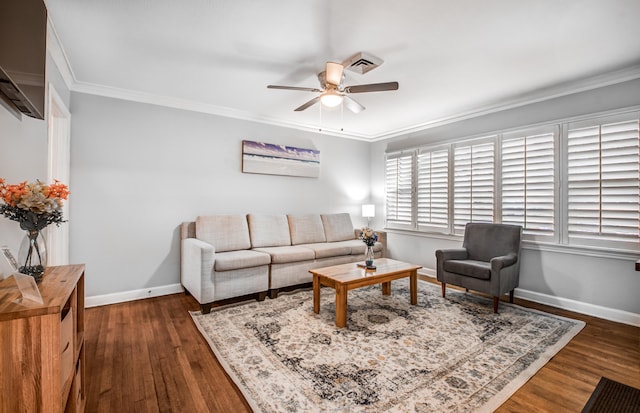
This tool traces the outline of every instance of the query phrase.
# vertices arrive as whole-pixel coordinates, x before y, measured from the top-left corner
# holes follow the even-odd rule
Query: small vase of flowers
[[[359,238],[366,244],[365,255],[365,265],[368,267],[373,267],[374,258],[374,254],[373,247],[378,240],[378,236],[372,228],[366,227],[361,230]]]
[[[49,225],[54,223],[58,226],[64,222],[62,209],[64,200],[68,199],[69,192],[67,186],[57,181],[49,185],[43,183],[38,180],[30,183],[26,181],[18,184],[7,184],[4,179],[0,178],[0,198],[3,202],[0,206],[0,213],[11,220],[19,222],[20,226],[26,233],[21,245],[18,256],[20,265],[18,272],[33,276],[37,282],[41,281],[46,265],[46,248],[41,231]]]

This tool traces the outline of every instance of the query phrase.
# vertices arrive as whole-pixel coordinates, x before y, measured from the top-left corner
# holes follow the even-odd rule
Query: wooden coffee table
[[[412,305],[417,305],[417,270],[422,267],[390,259],[383,258],[375,260],[376,270],[367,270],[357,266],[357,262],[309,270],[313,277],[313,297],[314,311],[317,315],[320,310],[320,286],[326,286],[336,289],[336,327],[345,327],[347,318],[347,294],[349,290],[376,284],[382,284],[382,295],[390,295],[392,280],[410,277],[410,301]]]

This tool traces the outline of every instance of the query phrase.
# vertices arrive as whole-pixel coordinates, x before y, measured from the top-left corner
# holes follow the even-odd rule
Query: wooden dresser
[[[84,412],[86,401],[85,397],[84,300],[84,265],[47,267],[42,282],[38,285],[44,304],[27,301],[20,302],[20,295],[13,277],[0,281],[0,412]]]

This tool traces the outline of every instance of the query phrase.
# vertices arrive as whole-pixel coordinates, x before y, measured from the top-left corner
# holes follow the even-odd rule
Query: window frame
[[[640,251],[640,242],[625,242],[605,240],[597,240],[581,243],[574,240],[570,242],[568,231],[568,134],[570,124],[595,124],[600,125],[614,123],[618,121],[640,120],[640,106],[580,116],[505,130],[479,136],[420,146],[409,149],[385,152],[385,169],[388,157],[398,153],[411,153],[413,158],[412,171],[412,199],[411,224],[403,226],[394,225],[387,222],[386,209],[387,205],[386,194],[386,170],[385,175],[385,230],[411,233],[417,235],[437,238],[460,239],[462,233],[454,231],[454,152],[456,147],[478,144],[484,140],[494,140],[494,222],[502,222],[503,201],[502,192],[502,153],[503,141],[517,135],[528,136],[553,131],[554,151],[554,174],[553,185],[554,199],[553,236],[540,236],[525,232],[523,238],[524,243],[538,249],[547,247],[554,251],[562,251],[568,249],[581,253],[588,251],[604,251],[608,254],[619,253],[625,254],[629,253],[636,254]],[[430,229],[428,225],[418,225],[417,214],[418,183],[417,156],[422,151],[434,151],[447,148],[449,156],[448,191],[448,231]]]
[[[450,188],[451,166],[451,156],[450,145],[436,145],[438,146],[422,147],[415,150],[416,172],[415,181],[418,183],[420,177],[419,158],[421,154],[446,151],[447,165],[447,175],[446,179],[447,191],[447,221],[444,227],[440,225],[436,225],[432,223],[426,224],[420,223],[419,218],[420,207],[419,202],[419,189],[418,184],[415,189],[416,195],[415,222],[414,226],[418,231],[445,234],[449,234],[451,230],[450,219],[449,219],[451,212],[451,193]]]
[[[523,227],[523,239],[531,241],[553,243],[559,243],[561,230],[561,215],[560,182],[561,172],[560,167],[561,163],[560,148],[561,125],[557,124],[552,125],[544,125],[515,130],[503,133],[499,135],[499,148],[500,152],[499,159],[500,166],[499,173],[499,185],[500,189],[499,206],[499,222],[504,222],[503,217],[504,206],[503,185],[503,164],[504,154],[502,153],[504,142],[519,137],[531,137],[553,133],[553,164],[554,168],[553,185],[553,230],[551,235],[534,234],[531,230]]]
[[[452,144],[450,150],[450,158],[454,159],[450,167],[450,181],[452,177],[453,189],[451,193],[451,198],[453,198],[453,208],[450,212],[450,222],[451,234],[456,235],[464,235],[464,225],[456,227],[456,209],[455,205],[456,191],[456,177],[455,175],[457,170],[455,161],[456,153],[456,149],[471,147],[470,161],[474,166],[473,159],[473,148],[490,144],[492,145],[492,181],[491,212],[492,222],[496,222],[497,217],[496,213],[497,209],[498,194],[497,192],[498,166],[497,162],[498,156],[497,149],[498,143],[498,135],[489,135]],[[473,222],[489,222],[483,221],[473,220],[474,210],[478,210],[481,208],[473,208],[473,194],[471,194],[470,216]],[[471,175],[471,180],[470,185],[473,186],[473,166],[470,171]]]
[[[562,124],[562,144],[563,160],[561,173],[563,200],[562,208],[561,212],[562,216],[561,241],[561,245],[590,248],[611,248],[619,250],[640,251],[640,237],[633,241],[610,240],[603,236],[583,237],[571,237],[569,230],[569,215],[570,211],[569,204],[569,139],[568,137],[571,125],[574,129],[595,127],[623,122],[633,121],[634,119],[640,123],[640,112],[636,111],[631,111],[623,113],[595,116],[585,119],[581,119],[573,121],[567,121]],[[639,134],[639,148],[640,146],[640,132]],[[638,179],[640,189],[640,175]]]

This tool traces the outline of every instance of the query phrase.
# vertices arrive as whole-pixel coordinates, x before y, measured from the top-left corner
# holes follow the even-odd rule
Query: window
[[[403,228],[411,228],[413,219],[413,153],[406,154],[399,153],[387,157],[385,179],[386,185],[386,209],[387,225]]]
[[[603,118],[592,117],[588,120],[545,125],[475,139],[387,154],[386,163],[386,227],[452,235],[462,235],[467,222],[497,222],[520,225],[524,228],[524,239],[549,243],[636,251],[640,250],[640,114],[636,111]]]
[[[637,115],[634,119],[606,123],[582,122],[568,125],[567,139],[568,167],[567,178],[568,205],[567,209],[568,221],[568,238],[570,244],[598,245],[603,241],[634,244],[637,249],[640,222],[639,215],[639,161],[639,128]]]
[[[449,154],[448,148],[437,150],[421,150],[417,155],[417,169],[418,173],[417,196],[417,222],[419,230],[430,230],[447,233],[449,225],[448,186]]]
[[[454,147],[454,233],[459,234],[464,233],[464,229],[467,222],[494,222],[494,171],[495,145],[493,140],[458,146]]]
[[[524,229],[524,233],[531,235],[531,238],[553,240],[548,237],[555,237],[555,175],[555,144],[556,128],[545,128],[553,130],[548,132],[532,131],[532,134],[518,133],[505,135],[502,140],[501,155],[501,222],[508,224],[521,225]]]

